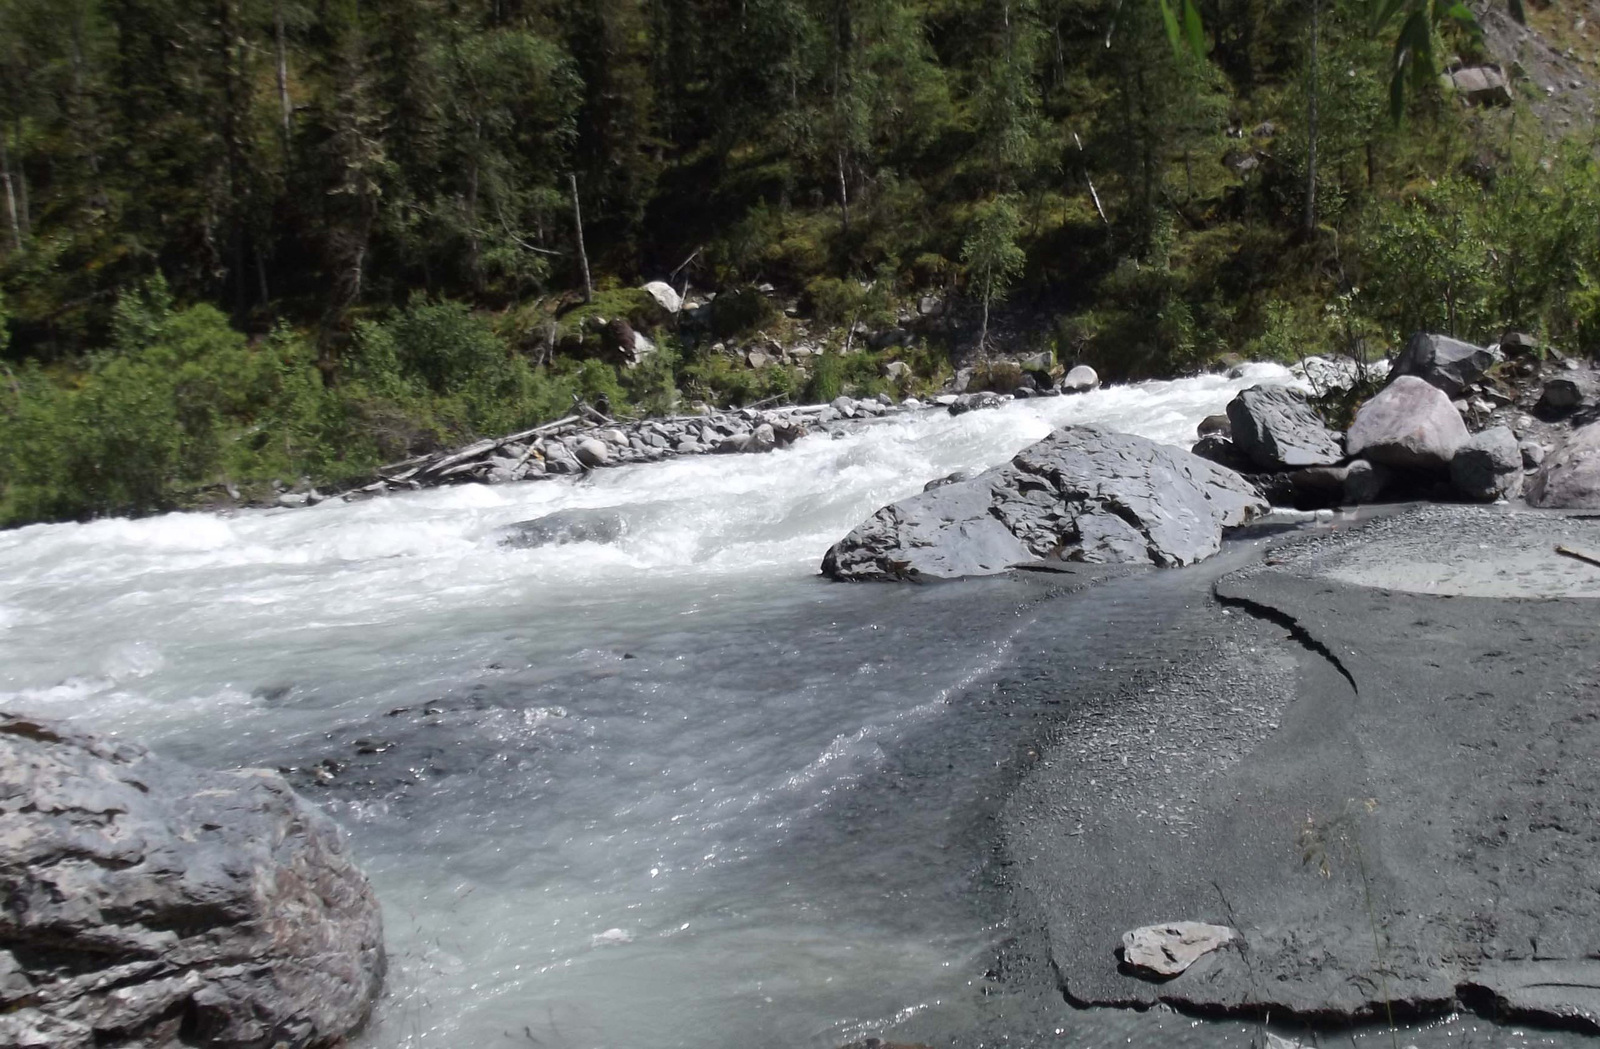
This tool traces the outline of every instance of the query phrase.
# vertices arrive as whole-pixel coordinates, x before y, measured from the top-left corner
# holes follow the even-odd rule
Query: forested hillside
[[[937,382],[981,348],[1090,362],[1113,379],[1190,371],[1228,354],[1379,353],[1419,325],[1484,338],[1517,324],[1584,351],[1600,340],[1600,200],[1589,138],[1558,144],[1526,109],[1548,86],[1512,75],[1512,106],[1471,108],[1421,68],[1393,119],[1389,76],[1396,29],[1363,0],[1202,0],[1196,46],[1173,46],[1158,0],[0,0],[0,516],[7,523],[179,506],[215,489],[357,477],[387,459],[566,412],[576,394],[622,413],[667,409],[682,399],[727,402],[885,386],[879,366],[897,358],[914,365],[899,392]],[[636,288],[653,279],[715,302],[697,327],[672,319]],[[740,345],[783,345],[803,335],[827,351],[810,367],[737,355]],[[660,351],[633,368],[615,357],[616,318],[650,334]],[[1437,57],[1482,60],[1472,32],[1447,20],[1432,27]],[[1554,8],[1529,13],[1593,58],[1588,31]]]

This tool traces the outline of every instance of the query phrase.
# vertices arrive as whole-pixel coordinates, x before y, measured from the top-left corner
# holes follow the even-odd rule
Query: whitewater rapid
[[[93,719],[98,727],[157,742],[190,734],[194,717],[246,734],[271,712],[252,692],[293,681],[319,689],[356,688],[373,702],[452,677],[455,665],[493,651],[482,639],[508,629],[535,632],[558,647],[582,643],[597,631],[637,616],[688,615],[736,590],[812,576],[826,548],[880,506],[918,491],[929,478],[997,464],[1062,424],[1091,422],[1187,447],[1199,419],[1221,410],[1233,393],[1257,382],[1290,379],[1282,367],[1253,364],[1234,380],[1217,376],[1107,388],[1085,396],[1013,402],[1003,409],[952,417],[940,410],[893,418],[839,439],[812,438],[771,456],[701,457],[595,472],[583,481],[445,488],[347,505],[334,500],[306,510],[172,515],[21,528],[0,534],[0,703],[38,713]],[[571,507],[620,507],[631,514],[630,534],[616,545],[583,544],[531,550],[502,550],[495,532],[508,524]]]
[[[770,455],[701,457],[595,472],[582,480],[460,487],[299,510],[177,514],[0,532],[0,708],[66,718],[200,764],[277,766],[345,824],[384,904],[392,964],[389,989],[363,1047],[836,1045],[977,1002],[999,930],[984,924],[970,897],[986,843],[974,826],[1003,735],[964,720],[1008,664],[1038,588],[1000,579],[939,587],[840,586],[817,578],[822,552],[873,511],[954,470],[992,467],[1062,424],[1092,422],[1187,447],[1198,422],[1254,382],[1291,380],[1283,368],[1253,364],[1238,374],[1124,386],[953,417],[942,411],[900,414],[833,439],[819,434]],[[503,526],[568,507],[616,507],[630,523],[621,541],[513,551],[497,543]],[[1085,603],[1085,638],[1131,610]],[[1109,1019],[1080,1045],[1132,1030]]]

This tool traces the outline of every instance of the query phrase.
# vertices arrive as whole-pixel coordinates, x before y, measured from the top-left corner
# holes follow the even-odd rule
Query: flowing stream
[[[1093,422],[1181,445],[1240,388],[1287,373],[1263,364],[1232,380],[1216,376],[1122,387],[952,417],[941,411],[896,416],[836,439],[816,435],[773,455],[694,458],[597,472],[583,481],[459,487],[305,510],[172,515],[0,532],[0,707],[71,719],[198,764],[276,766],[345,824],[384,904],[391,958],[390,986],[361,1047],[605,1047],[836,1046],[857,1037],[970,1029],[990,994],[986,969],[1003,934],[983,900],[992,814],[1025,722],[1050,711],[1006,676],[1043,646],[1067,664],[1128,641],[1151,616],[1194,598],[1183,573],[1146,573],[1127,586],[1091,588],[1040,621],[1046,586],[1002,578],[935,587],[841,586],[816,576],[823,550],[876,509],[955,469],[993,466],[1063,423]],[[1168,1016],[1096,1013],[1039,1036],[1038,1044],[1247,1044],[1248,1031]],[[620,541],[519,550],[499,545],[498,529],[562,508],[615,507],[629,524]]]

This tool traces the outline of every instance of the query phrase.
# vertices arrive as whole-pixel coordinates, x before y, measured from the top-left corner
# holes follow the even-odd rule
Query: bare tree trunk
[[[20,156],[13,174],[15,180],[21,232],[25,241],[31,239],[31,215],[27,175]],[[20,116],[15,122],[15,139],[20,143],[22,139],[22,126]]]
[[[466,206],[469,237],[469,268],[471,273],[475,292],[482,294],[484,287],[484,277],[481,259],[481,246],[477,218],[480,175],[476,148],[469,174]]]
[[[848,238],[850,225],[849,202],[843,150],[839,150],[836,156],[840,207],[842,220],[842,231],[844,236]]]
[[[21,224],[13,177],[11,172],[5,134],[0,131],[0,180],[4,185],[9,223],[12,236],[14,250],[20,253],[23,247]]]
[[[988,347],[987,334],[989,325],[991,294],[986,290],[983,300],[983,310],[979,344],[980,352],[986,362],[988,358]]]
[[[289,165],[290,144],[292,131],[292,105],[289,92],[286,36],[282,0],[276,0],[274,7],[274,22],[276,49],[276,77],[280,108],[282,144],[285,168]]]
[[[590,270],[585,246],[578,186],[575,173],[569,173],[569,185],[571,194],[577,249],[583,283],[584,299],[586,303],[592,301],[593,291]]]
[[[1307,179],[1303,225],[1305,233],[1309,236],[1316,231],[1316,187],[1319,131],[1318,120],[1320,0],[1311,0],[1312,15],[1311,24],[1309,91],[1308,104],[1308,156]]]
[[[1088,162],[1084,158],[1083,163],[1085,177],[1092,201],[1100,218],[1105,225],[1109,226],[1109,221],[1089,171]],[[1078,133],[1074,130],[1073,137],[1081,158],[1086,154]]]

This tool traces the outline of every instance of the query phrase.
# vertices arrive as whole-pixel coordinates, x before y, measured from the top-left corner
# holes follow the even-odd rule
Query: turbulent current
[[[954,418],[940,411],[899,415],[834,439],[815,435],[772,455],[702,457],[596,472],[584,480],[451,488],[306,510],[184,514],[0,532],[0,708],[68,718],[204,766],[276,766],[344,823],[384,905],[391,960],[390,986],[361,1047],[602,1047],[835,1046],[856,1038],[973,1029],[991,994],[996,947],[1008,934],[985,899],[994,810],[1030,720],[1047,718],[1049,701],[1018,672],[1045,649],[1064,666],[1127,642],[1161,589],[1099,588],[1060,603],[1041,647],[1041,585],[1004,578],[930,588],[826,584],[816,573],[824,550],[877,508],[957,469],[993,466],[1063,423],[1093,422],[1181,445],[1239,389],[1284,372],[1253,365],[1242,378],[1207,377],[1030,401]],[[618,541],[516,550],[499,545],[499,529],[562,508],[614,507],[628,524]],[[1099,1014],[1040,1037],[1050,1044],[1195,1043],[1188,1020]]]

